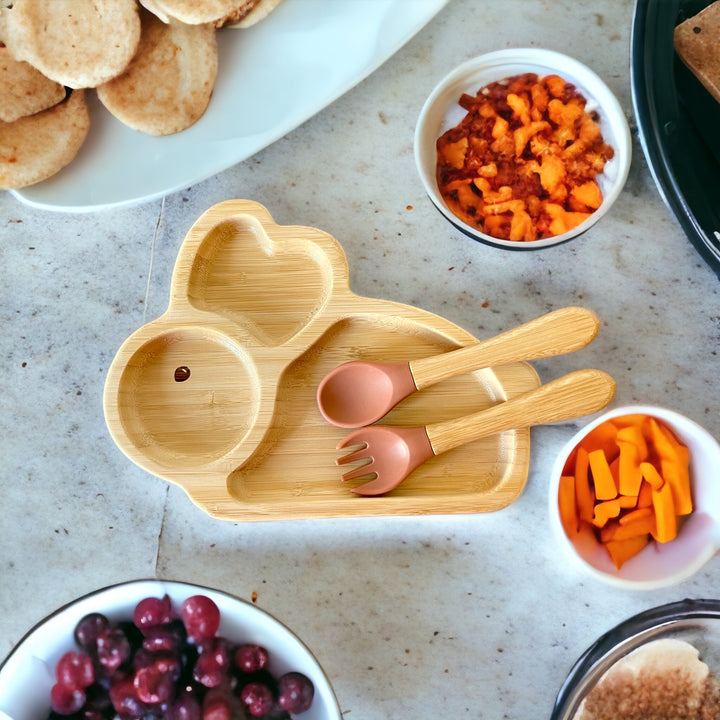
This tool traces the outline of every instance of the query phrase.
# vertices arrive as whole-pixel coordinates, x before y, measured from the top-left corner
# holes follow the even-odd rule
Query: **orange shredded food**
[[[468,112],[458,125],[446,131],[437,141],[437,181],[440,192],[451,211],[465,223],[493,237],[520,242],[529,242],[558,235],[570,230],[588,218],[602,204],[602,193],[596,179],[615,152],[604,141],[596,113],[586,111],[586,100],[574,86],[556,75],[540,77],[532,72],[489,84],[473,96],[463,93],[458,104]]]

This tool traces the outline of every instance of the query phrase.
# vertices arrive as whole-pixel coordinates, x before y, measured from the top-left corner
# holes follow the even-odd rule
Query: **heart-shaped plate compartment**
[[[336,446],[346,432],[327,423],[318,410],[314,394],[321,379],[338,364],[354,359],[408,360],[447,351],[476,341],[472,335],[442,317],[407,305],[355,295],[349,289],[346,258],[337,240],[315,228],[276,225],[265,207],[248,200],[230,200],[208,209],[187,233],[175,265],[168,309],[162,316],[138,329],[120,347],[109,369],[103,396],[107,427],[121,450],[144,470],[181,486],[198,506],[212,516],[232,520],[486,512],[507,506],[519,495],[528,477],[530,434],[526,427],[476,441],[427,461],[391,494],[370,498],[356,496],[340,479]],[[443,381],[406,399],[382,421],[388,424],[420,425],[474,412],[539,386],[539,377],[528,363],[516,363]]]

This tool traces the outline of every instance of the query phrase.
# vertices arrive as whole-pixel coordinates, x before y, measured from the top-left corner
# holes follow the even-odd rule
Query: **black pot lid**
[[[694,15],[710,4],[711,0],[636,0],[631,38],[631,75],[633,103],[642,147],[660,193],[695,247],[720,278],[720,105],[680,60],[673,48],[673,31],[676,25]]]

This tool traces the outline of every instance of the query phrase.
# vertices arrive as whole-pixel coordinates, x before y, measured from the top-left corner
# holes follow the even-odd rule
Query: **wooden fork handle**
[[[520,361],[544,358],[568,353],[584,347],[596,337],[599,327],[599,320],[595,314],[584,308],[570,306],[553,311],[492,338],[448,352],[426,358],[410,361],[410,367],[416,387],[420,390],[442,380],[479,369]]]
[[[593,413],[605,407],[615,395],[615,382],[611,376],[599,370],[585,369],[572,372],[537,388],[486,409],[470,415],[429,425],[425,428],[433,450],[436,455],[476,439],[507,430],[572,419]]]

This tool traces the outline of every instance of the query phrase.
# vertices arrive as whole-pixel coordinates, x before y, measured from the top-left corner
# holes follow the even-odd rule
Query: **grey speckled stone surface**
[[[277,223],[316,226],[337,238],[345,249],[355,293],[413,304],[444,316],[479,337],[486,337],[554,308],[579,303],[597,311],[603,326],[593,345],[571,356],[534,363],[543,380],[586,365],[605,369],[619,381],[614,405],[641,402],[678,409],[720,437],[720,393],[717,388],[720,335],[720,286],[663,203],[643,157],[632,112],[629,55],[632,3],[626,0],[585,3],[530,0],[453,0],[433,21],[375,73],[302,126],[252,158],[185,191],[134,208],[83,215],[47,213],[24,206],[8,193],[0,195],[0,321],[0,434],[2,438],[0,558],[0,656],[5,655],[28,628],[56,606],[97,587],[131,578],[155,576],[208,584],[250,598],[291,626],[311,647],[328,672],[346,718],[431,717],[536,719],[548,715],[560,684],[577,657],[599,635],[634,612],[683,597],[720,596],[720,562],[716,559],[682,586],[645,593],[628,593],[601,585],[566,564],[548,531],[547,475],[558,451],[583,421],[533,429],[530,478],[519,500],[500,512],[482,515],[228,523],[205,516],[180,489],[137,468],[117,449],[104,426],[102,384],[116,349],[132,331],[165,311],[174,259],[188,227],[212,204],[230,198],[250,198],[267,206]],[[455,65],[482,52],[521,45],[563,50],[593,68],[617,95],[632,126],[634,157],[626,188],[607,217],[571,244],[538,252],[508,253],[472,242],[449,226],[425,197],[413,164],[412,137],[417,112],[435,83]]]

